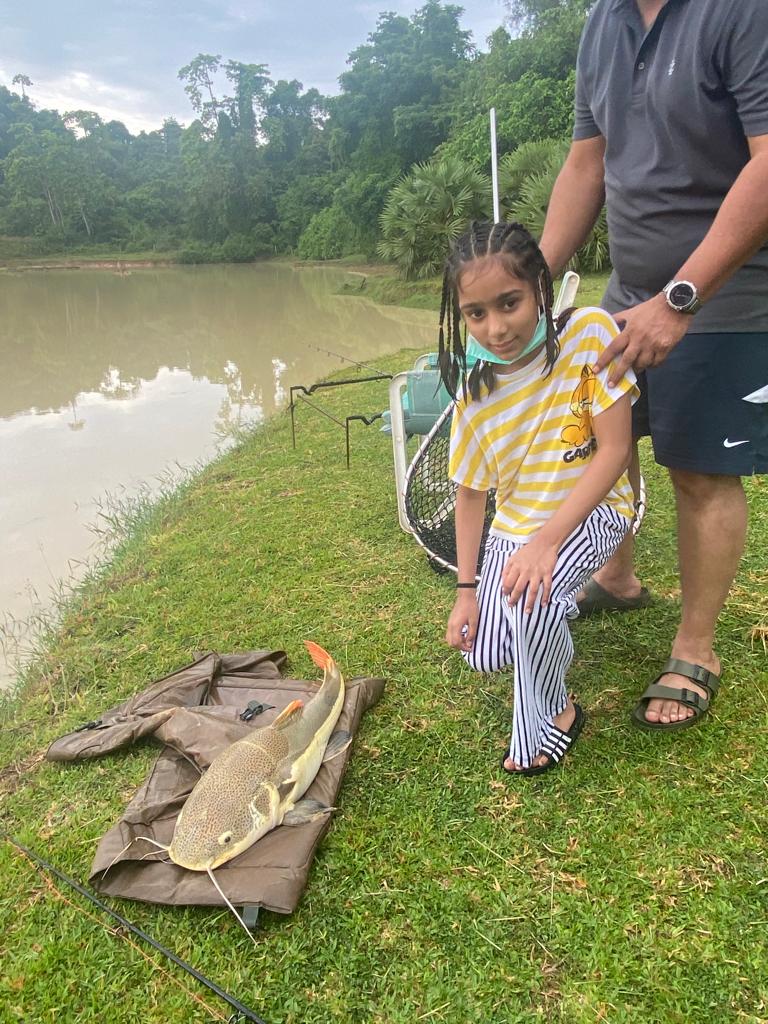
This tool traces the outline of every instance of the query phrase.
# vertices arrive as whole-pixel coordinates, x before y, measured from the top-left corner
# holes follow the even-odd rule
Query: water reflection
[[[433,347],[432,314],[372,306],[358,299],[335,295],[339,275],[321,269],[296,271],[286,265],[137,269],[122,274],[99,271],[0,272],[0,565],[0,613],[24,619],[47,594],[55,580],[68,576],[74,563],[88,557],[91,538],[85,525],[95,517],[95,500],[108,491],[150,480],[174,462],[189,465],[214,454],[219,439],[284,407],[291,384],[309,384],[352,359],[362,362],[402,347]]]
[[[333,295],[334,276],[323,270],[294,271],[287,266],[139,269],[127,275],[89,271],[5,273],[0,278],[0,417],[62,409],[84,392],[96,392],[117,400],[134,398],[144,382],[154,379],[160,366],[186,370],[195,378],[225,385],[231,407],[244,403],[261,406],[261,416],[269,415],[284,399],[272,362],[278,359],[293,381],[310,382],[327,359],[318,349],[328,349],[355,360],[413,342],[414,329],[426,342],[425,319],[416,314],[394,317],[366,303]]]

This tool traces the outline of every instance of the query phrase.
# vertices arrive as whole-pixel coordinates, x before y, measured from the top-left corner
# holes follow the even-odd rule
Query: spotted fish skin
[[[305,642],[310,654],[324,672],[323,682],[317,694],[306,704],[295,700],[269,725],[259,728],[233,744],[216,757],[190,794],[179,815],[168,852],[173,862],[190,870],[203,871],[212,869],[232,859],[282,822],[293,809],[314,780],[325,755],[326,747],[343,707],[345,692],[344,680],[333,658],[316,644]]]

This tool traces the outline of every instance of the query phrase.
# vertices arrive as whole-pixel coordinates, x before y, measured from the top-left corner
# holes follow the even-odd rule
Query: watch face
[[[695,295],[694,290],[691,285],[685,282],[676,283],[670,290],[668,294],[671,304],[676,307],[681,308],[685,307],[694,299]]]

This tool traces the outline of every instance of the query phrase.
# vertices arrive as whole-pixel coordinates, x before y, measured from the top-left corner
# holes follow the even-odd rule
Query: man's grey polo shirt
[[[647,34],[635,0],[598,0],[585,26],[578,56],[574,140],[605,136],[605,180],[611,256],[614,269],[605,298],[607,308],[614,312],[643,301],[660,290],[677,272],[707,232],[727,192],[749,158],[746,136],[768,135],[768,0],[668,0]],[[692,320],[691,331],[768,331],[768,247],[763,247],[713,297]]]

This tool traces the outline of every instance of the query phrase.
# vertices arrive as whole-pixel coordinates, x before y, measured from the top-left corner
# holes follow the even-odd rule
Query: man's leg
[[[633,532],[629,531],[613,556],[594,574],[593,579],[612,595],[625,599],[639,597],[642,587],[634,569],[634,557],[635,541]],[[629,477],[636,502],[640,493],[640,465],[637,443],[635,443],[629,469]],[[583,598],[583,592],[576,599]]]
[[[682,598],[682,619],[671,650],[673,657],[698,664],[719,675],[720,663],[713,650],[715,626],[736,573],[744,546],[747,523],[747,506],[741,478],[737,476],[708,475],[670,469],[670,474],[675,490],[677,507],[679,563]],[[693,710],[675,701],[653,699],[648,704],[645,717],[648,721],[665,723],[683,720],[693,714]],[[707,692],[687,678],[674,674],[667,674],[658,681],[665,686],[689,688],[707,697]]]

